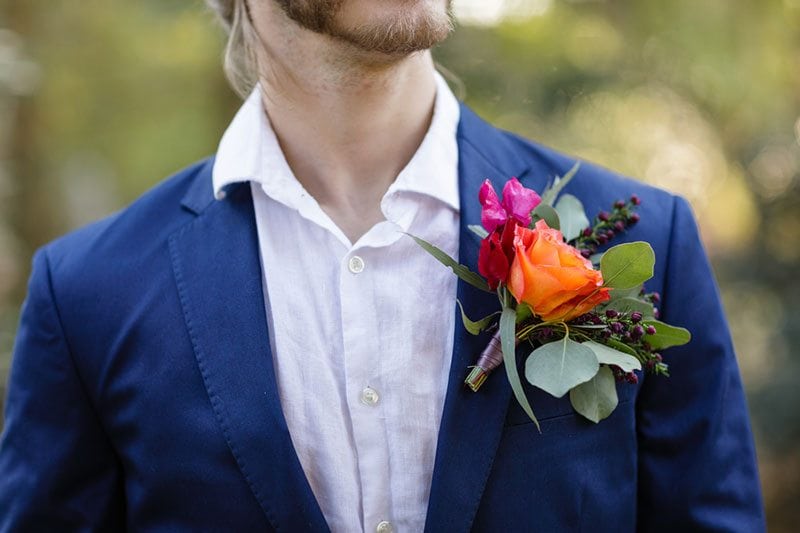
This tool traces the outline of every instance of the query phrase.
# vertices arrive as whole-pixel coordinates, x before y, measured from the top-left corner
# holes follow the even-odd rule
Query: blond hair
[[[231,86],[240,97],[245,98],[252,90],[258,79],[257,61],[253,41],[255,33],[251,23],[247,5],[245,0],[206,0],[207,4],[214,12],[226,31],[228,36],[224,54],[224,71]]]

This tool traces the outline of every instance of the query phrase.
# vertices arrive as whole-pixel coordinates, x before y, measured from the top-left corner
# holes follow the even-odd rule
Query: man
[[[593,213],[632,193],[642,197],[641,220],[624,238],[651,242],[659,260],[650,289],[663,293],[662,315],[694,332],[693,343],[667,352],[672,376],[619,386],[620,406],[597,426],[575,415],[566,398],[555,399],[531,387],[526,391],[543,426],[540,434],[528,421],[499,374],[475,394],[463,389],[464,372],[489,340],[464,333],[454,314],[457,295],[471,317],[495,311],[496,299],[464,286],[403,234],[418,234],[474,267],[479,245],[466,226],[480,222],[477,189],[487,176],[498,187],[512,175],[536,190],[574,165],[574,160],[489,126],[456,100],[434,69],[428,49],[445,38],[451,27],[445,0],[247,0],[219,0],[212,3],[230,30],[228,73],[250,95],[223,137],[216,158],[201,162],[159,185],[121,213],[60,239],[37,252],[16,345],[0,457],[0,531],[143,530],[216,531],[502,531],[763,530],[763,520],[754,454],[740,379],[713,280],[686,201],[585,164],[569,188]]]

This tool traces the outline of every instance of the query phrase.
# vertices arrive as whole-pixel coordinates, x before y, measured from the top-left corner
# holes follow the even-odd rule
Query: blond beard
[[[327,35],[346,42],[365,52],[376,52],[392,56],[403,56],[418,51],[428,49],[445,40],[453,28],[450,0],[445,12],[429,10],[421,12],[415,11],[386,20],[379,21],[371,25],[354,28],[343,27],[336,16],[345,0],[275,0],[289,18],[308,30]]]

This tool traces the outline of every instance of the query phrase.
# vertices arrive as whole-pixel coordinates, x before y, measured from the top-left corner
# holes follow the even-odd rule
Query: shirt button
[[[365,266],[364,260],[358,256],[352,256],[348,262],[348,268],[352,273],[356,274],[360,273],[364,270]]]
[[[370,387],[367,387],[362,390],[361,397],[361,402],[367,405],[372,406],[376,405],[379,401],[379,396],[378,392],[374,389]],[[391,526],[388,522],[384,522],[390,526]],[[385,531],[392,531],[390,529]]]
[[[393,533],[393,527],[391,523],[387,521],[382,521],[377,524],[376,529],[376,533]]]

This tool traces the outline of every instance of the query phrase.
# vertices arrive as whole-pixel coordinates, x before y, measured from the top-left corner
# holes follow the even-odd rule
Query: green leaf
[[[590,379],[597,373],[599,366],[597,358],[591,349],[570,339],[566,335],[562,340],[546,344],[538,348],[531,353],[526,362],[525,375],[528,382],[558,398],[563,396],[573,387]]]
[[[641,313],[644,318],[654,318],[654,308],[651,303],[637,298],[627,297],[623,297],[609,302],[605,307],[609,309],[613,309],[621,313],[625,313],[629,314],[635,312]]]
[[[645,334],[644,340],[650,344],[653,349],[657,350],[687,344],[691,339],[691,334],[687,329],[679,327],[672,326],[663,322],[655,320],[643,321],[644,328],[651,325],[656,328],[656,335]]]
[[[617,366],[626,372],[630,372],[634,370],[641,370],[641,363],[636,357],[602,344],[592,341],[581,343],[592,350],[600,364],[611,365]]]
[[[570,391],[570,400],[573,407],[578,413],[595,423],[608,417],[618,405],[618,400],[614,376],[611,370],[604,365],[591,380],[577,386]]]
[[[542,202],[532,211],[532,224],[541,219],[545,220],[548,226],[553,229],[560,229],[560,224],[558,212],[551,206]]]
[[[516,309],[516,323],[519,324],[523,322],[532,316],[533,316],[533,312],[529,305],[525,303],[520,303]]]
[[[649,243],[639,241],[615,246],[606,251],[601,261],[601,270],[604,281],[604,286],[619,289],[630,289],[641,285],[653,276],[655,261],[655,255]]]
[[[552,206],[563,188],[570,182],[577,173],[580,167],[580,162],[576,162],[574,166],[561,178],[557,177],[552,185],[546,188],[542,195],[542,204]]]
[[[473,321],[468,318],[464,311],[462,303],[457,298],[457,303],[460,309],[463,323],[466,330],[473,335],[477,335],[489,326],[494,321],[494,317],[500,313],[500,311],[495,312],[477,321]]]
[[[481,240],[482,239],[486,238],[489,234],[482,226],[478,225],[467,225],[468,229],[478,236]]]
[[[642,286],[638,286],[627,289],[612,289],[610,292],[610,301],[614,301],[618,299],[630,297],[633,298],[638,298],[641,292]]]
[[[517,368],[516,363],[516,311],[510,307],[504,307],[501,314],[500,323],[501,346],[503,355],[503,361],[509,383],[518,402],[524,411],[540,430],[539,424],[524,392]]]
[[[578,237],[584,229],[591,225],[587,217],[583,206],[579,199],[572,195],[568,194],[563,194],[554,207],[557,212],[559,217],[561,231],[565,241],[569,242]]]
[[[626,353],[632,356],[636,357],[637,353],[633,348],[622,342],[612,338],[603,340],[607,345],[621,352]]]
[[[481,290],[492,293],[483,277],[473,272],[467,267],[458,263],[458,262],[436,246],[426,241],[411,234],[406,233],[419,245],[441,263],[452,269],[455,274],[461,279],[467,283]]]

